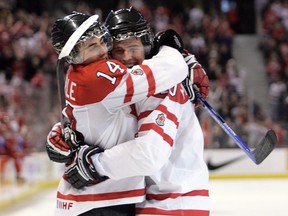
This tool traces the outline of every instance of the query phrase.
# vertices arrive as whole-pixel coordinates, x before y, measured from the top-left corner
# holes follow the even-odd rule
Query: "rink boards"
[[[42,153],[35,153],[26,157],[23,163],[23,176],[25,180],[24,182],[18,182],[15,178],[15,170],[11,161],[7,164],[6,171],[1,177],[0,191],[1,195],[0,200],[0,211],[7,208],[17,202],[20,202],[48,188],[56,187],[59,179],[63,173],[64,168],[63,165],[51,162],[47,156],[43,151]],[[288,178],[288,148],[280,148],[275,150],[259,165],[255,164],[245,155],[241,149],[205,149],[204,156],[205,161],[210,160],[209,164],[214,166],[215,170],[210,170],[210,179],[231,179],[252,178]],[[238,159],[220,168],[216,167],[227,161],[235,160],[236,157]]]
[[[214,170],[210,170],[210,174],[211,178],[218,177],[218,178],[249,177],[253,178],[262,177],[288,177],[288,148],[277,148],[259,165],[255,164],[245,155],[241,149],[205,149],[204,154],[204,160],[208,163],[209,159],[213,166],[217,166],[225,162],[238,158],[237,160],[222,167]],[[40,153],[35,153],[28,156],[24,159],[23,166],[23,176],[26,181],[33,183],[47,181],[57,181],[63,173],[63,165],[51,162],[44,151]],[[7,180],[12,182],[16,173],[11,160],[7,165],[5,173],[0,177]]]
[[[210,177],[213,178],[276,178],[288,178],[288,148],[276,148],[261,164],[257,165],[240,149],[205,149],[205,159],[208,163],[209,159],[211,164],[217,168],[214,170],[210,170]],[[228,164],[218,169],[217,166],[227,162]],[[233,160],[234,162],[228,163]]]

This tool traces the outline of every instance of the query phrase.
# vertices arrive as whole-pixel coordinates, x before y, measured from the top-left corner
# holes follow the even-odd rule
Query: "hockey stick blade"
[[[253,151],[249,148],[245,142],[238,136],[219,114],[213,108],[201,95],[197,89],[197,87],[193,87],[194,92],[197,98],[201,103],[203,107],[207,110],[210,115],[221,127],[235,142],[246,154],[254,163],[258,165],[259,164],[272,152],[276,145],[278,141],[277,142],[277,137],[274,131],[273,130],[269,130],[264,137],[261,142],[257,145]]]
[[[264,138],[262,140],[255,148],[253,151],[253,154],[255,158],[255,162],[256,164],[260,164],[273,150],[278,142],[277,137],[274,131],[273,130],[269,130],[266,134]]]

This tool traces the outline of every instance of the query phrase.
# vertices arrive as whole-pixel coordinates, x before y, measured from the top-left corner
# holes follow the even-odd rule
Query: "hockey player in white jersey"
[[[119,62],[107,58],[107,43],[109,35],[105,28],[97,21],[93,23],[86,22],[90,17],[80,13],[72,13],[64,18],[56,21],[52,31],[52,42],[58,54],[71,37],[79,37],[79,41],[69,56],[68,61],[71,65],[68,70],[65,87],[67,106],[65,111],[70,121],[72,128],[83,134],[85,138],[85,143],[107,149],[118,143],[133,139],[137,130],[136,118],[132,114],[130,105],[147,97],[160,92],[180,82],[187,76],[188,68],[180,53],[176,50],[167,46],[163,46],[158,54],[150,60],[145,60],[142,64],[129,69]],[[107,210],[100,207],[113,206],[118,206],[106,214],[133,215],[125,212],[128,208],[119,205],[134,203],[143,201],[145,197],[144,175],[130,177],[120,180],[102,178],[93,173],[103,182],[80,190],[76,188],[82,186],[82,182],[70,185],[76,166],[72,163],[66,163],[67,169],[58,186],[56,215],[90,215],[89,210],[95,208],[99,210],[95,215],[100,215]],[[51,160],[62,162],[71,162],[72,153],[70,149],[65,150],[65,143],[57,138],[57,133],[62,132],[58,124],[49,135],[47,147],[48,154]],[[102,151],[98,149],[89,149],[90,154]],[[92,184],[96,182],[87,180],[87,184]],[[78,28],[82,30],[83,34],[79,34]],[[177,66],[172,62],[177,60]],[[166,45],[165,41],[160,45]],[[178,44],[174,43],[177,49]],[[172,74],[167,77],[167,73]],[[86,156],[88,151],[84,151]]]
[[[103,175],[116,180],[136,175],[151,175],[146,177],[147,191],[146,200],[142,203],[137,205],[137,214],[150,215],[209,215],[208,184],[208,176],[207,169],[203,160],[203,135],[194,111],[182,86],[177,86],[168,94],[156,95],[136,104],[136,109],[139,122],[139,137],[133,141],[112,148],[99,155],[92,157],[97,169]],[[120,57],[125,57],[124,53],[132,49],[134,53],[139,47],[135,45],[126,47],[123,38],[127,39],[131,38],[119,31],[119,46],[114,47],[113,56],[118,53]],[[188,57],[193,71],[200,74],[201,70],[193,58],[193,56]],[[110,15],[119,18],[129,16],[129,11],[122,10]],[[203,96],[207,96],[209,85],[201,76],[200,89],[206,89]],[[82,173],[80,176],[76,173],[76,179],[82,178]],[[82,153],[86,147],[82,147],[80,151]],[[114,29],[121,28],[121,24]],[[81,163],[75,166],[82,167]],[[127,167],[123,171],[121,167]],[[134,62],[132,58],[129,62]]]
[[[203,159],[204,142],[202,131],[197,118],[195,114],[194,109],[181,85],[177,85],[166,93],[155,95],[135,104],[135,108],[138,120],[138,138],[119,145],[104,152],[92,157],[95,166],[101,175],[115,179],[120,179],[136,175],[146,175],[146,200],[140,204],[136,203],[136,215],[174,215],[205,216],[209,215],[208,169]],[[112,57],[117,59],[128,66],[132,66],[132,64],[140,64],[144,54],[141,54],[141,41],[130,32],[136,32],[138,28],[134,23],[137,18],[137,11],[132,8],[109,13],[106,20],[106,24],[113,38],[114,44],[112,52]],[[208,96],[209,86],[209,81],[204,71],[192,55],[185,55],[190,68],[195,74],[194,81],[198,86],[205,98]],[[156,35],[156,40],[161,40],[164,34],[169,34],[169,30]]]

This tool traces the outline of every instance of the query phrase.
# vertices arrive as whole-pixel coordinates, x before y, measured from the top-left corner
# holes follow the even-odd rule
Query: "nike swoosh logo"
[[[231,159],[221,163],[215,164],[211,162],[211,159],[208,159],[206,163],[207,163],[208,170],[212,171],[215,170],[219,169],[226,166],[236,162],[245,157],[245,155],[240,155],[242,156],[239,156],[235,158]]]

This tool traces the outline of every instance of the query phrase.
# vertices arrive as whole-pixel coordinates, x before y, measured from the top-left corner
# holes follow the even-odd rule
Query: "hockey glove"
[[[56,123],[52,128],[47,137],[46,150],[49,157],[52,161],[60,163],[65,163],[71,160],[73,156],[73,153],[71,148],[69,144],[63,140],[62,136],[62,132],[61,123],[59,122],[60,123]]]
[[[60,163],[65,163],[70,162],[73,156],[74,152],[79,145],[83,145],[84,141],[83,140],[83,136],[82,134],[78,132],[78,134],[69,127],[64,128],[64,132],[66,139],[63,138],[61,123],[59,122],[54,125],[49,133],[47,137],[46,149],[48,156],[52,161]]]
[[[152,53],[152,56],[157,54],[159,51],[160,47],[164,45],[172,47],[176,49],[181,53],[183,52],[183,42],[181,38],[177,32],[172,29],[167,29],[169,30],[162,31],[157,33],[154,38]]]
[[[84,138],[83,134],[77,131],[72,130],[70,124],[67,124],[63,130],[64,136],[64,138],[65,142],[69,144],[72,149],[77,149],[79,146],[84,145]]]
[[[107,179],[106,175],[101,177],[95,169],[91,159],[91,156],[104,151],[98,147],[94,146],[82,145],[78,150],[74,157],[72,162],[70,164],[66,164],[65,174],[66,174],[68,182],[75,188],[78,189],[82,188],[82,187],[91,185],[96,184],[103,181]]]
[[[195,108],[201,106],[201,103],[195,97],[195,95],[193,89],[193,85],[197,85],[196,86],[199,90],[200,94],[206,99],[208,97],[210,85],[209,84],[209,80],[204,69],[202,67],[197,61],[194,55],[191,54],[186,51],[182,54],[188,66],[189,70],[188,76],[187,77],[182,83],[184,86],[189,96],[190,100],[191,101],[195,104]]]

